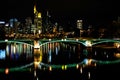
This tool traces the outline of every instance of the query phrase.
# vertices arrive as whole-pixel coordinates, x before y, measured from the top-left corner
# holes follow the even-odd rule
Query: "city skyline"
[[[50,12],[51,18],[53,22],[57,22],[65,24],[65,23],[68,24],[73,21],[74,22],[78,19],[82,19],[89,24],[103,24],[107,22],[109,22],[115,19],[119,16],[118,10],[115,10],[119,8],[118,7],[116,4],[118,2],[108,1],[102,1],[96,0],[98,1],[92,0],[93,1],[85,0],[56,0],[28,0],[30,1],[24,0],[9,0],[11,1],[7,1],[7,5],[9,5],[5,8],[4,8],[1,6],[2,13],[1,11],[0,16],[2,19],[8,19],[16,17],[17,18],[22,19],[28,17],[34,17],[33,8],[34,4],[36,4],[37,8],[38,11],[42,12],[42,15],[46,15],[45,12],[48,11]]]

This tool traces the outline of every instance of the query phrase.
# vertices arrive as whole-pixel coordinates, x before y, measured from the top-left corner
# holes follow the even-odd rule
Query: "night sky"
[[[35,1],[37,5],[37,10],[41,12],[42,12],[43,15],[45,15],[45,12],[48,10],[51,16],[51,20],[54,22],[62,23],[66,23],[68,24],[74,21],[74,22],[78,19],[82,19],[89,24],[103,24],[107,22],[109,22],[115,19],[120,15],[119,12],[119,4],[116,3],[119,3],[114,1],[116,0],[4,0],[4,2],[0,3],[0,11],[1,9],[0,18],[3,19],[3,18],[6,19],[12,18],[14,17],[22,19],[28,17],[33,17],[33,8]]]

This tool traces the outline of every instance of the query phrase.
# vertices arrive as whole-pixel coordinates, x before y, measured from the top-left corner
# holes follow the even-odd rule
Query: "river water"
[[[35,48],[31,45],[23,43],[11,42],[2,42],[4,43],[0,43],[0,80],[65,80],[63,79],[70,80],[89,80],[108,79],[119,80],[120,66],[120,57],[119,48],[114,47],[113,43],[105,43],[96,45],[92,47],[86,47],[83,45],[79,43],[75,42],[59,42],[47,43],[40,46],[40,48]],[[91,59],[93,63],[89,64],[89,62]],[[35,64],[33,63],[38,63],[40,64]]]

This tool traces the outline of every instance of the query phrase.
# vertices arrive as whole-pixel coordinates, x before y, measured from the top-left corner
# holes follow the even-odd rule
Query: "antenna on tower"
[[[48,10],[47,11],[47,17],[51,17]]]

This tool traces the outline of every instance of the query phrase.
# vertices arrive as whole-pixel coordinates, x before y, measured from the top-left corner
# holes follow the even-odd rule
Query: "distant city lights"
[[[0,21],[0,24],[5,24],[5,21]]]

